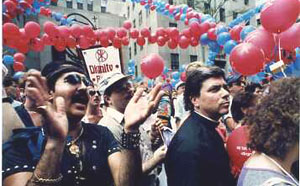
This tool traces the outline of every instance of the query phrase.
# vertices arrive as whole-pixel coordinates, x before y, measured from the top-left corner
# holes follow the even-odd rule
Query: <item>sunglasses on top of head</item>
[[[96,95],[97,92],[98,96],[102,96],[101,95],[99,91],[91,90],[89,90],[88,93],[91,97],[92,96]]]
[[[69,75],[64,78],[64,82],[66,82],[72,85],[82,84],[80,83],[83,82],[85,86],[89,86],[93,84],[84,76],[81,76],[77,74],[71,74]]]

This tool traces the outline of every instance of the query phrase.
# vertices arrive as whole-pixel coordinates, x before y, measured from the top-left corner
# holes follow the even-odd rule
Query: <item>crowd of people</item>
[[[133,83],[132,77],[118,72],[104,76],[99,83],[92,83],[83,65],[69,61],[54,61],[46,65],[41,72],[36,70],[29,70],[23,78],[16,81],[11,78],[3,65],[3,105],[3,132],[2,177],[4,186],[26,186],[48,185],[77,186],[109,185],[124,186],[128,185],[151,186],[229,186],[233,185],[244,186],[256,186],[299,185],[299,158],[300,78],[287,78],[262,84],[249,83],[247,78],[236,74],[226,76],[224,70],[215,66],[206,66],[200,62],[189,63],[185,70],[187,78],[185,82],[179,81],[174,88],[162,82],[150,87],[143,83]]]

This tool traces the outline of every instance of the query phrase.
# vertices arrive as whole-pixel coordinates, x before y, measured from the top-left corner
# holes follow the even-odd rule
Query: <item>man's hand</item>
[[[160,147],[154,152],[153,159],[154,157],[155,161],[159,163],[163,161],[166,155],[167,151],[167,146],[164,145]]]
[[[151,113],[154,107],[155,108],[156,107],[164,93],[160,92],[161,86],[161,84],[157,84],[151,91],[147,96],[142,96],[143,92],[143,88],[138,88],[138,89],[129,102],[125,110],[124,115],[125,122],[124,129],[125,132],[134,132],[138,131],[139,126],[144,122]]]

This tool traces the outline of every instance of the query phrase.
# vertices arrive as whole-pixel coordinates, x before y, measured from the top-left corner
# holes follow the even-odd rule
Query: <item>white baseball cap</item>
[[[131,77],[131,75],[125,75],[119,72],[115,72],[117,73],[110,74],[103,77],[98,84],[100,93],[103,95],[108,88],[117,82],[123,79],[124,79],[128,78],[127,79]]]

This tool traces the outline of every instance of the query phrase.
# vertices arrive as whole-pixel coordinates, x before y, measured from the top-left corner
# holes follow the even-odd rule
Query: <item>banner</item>
[[[120,54],[120,50],[112,46],[108,46],[110,47],[102,47],[92,48],[84,50],[81,51],[90,79],[96,84],[100,81],[103,76],[117,72],[121,72],[122,74],[121,61]]]

